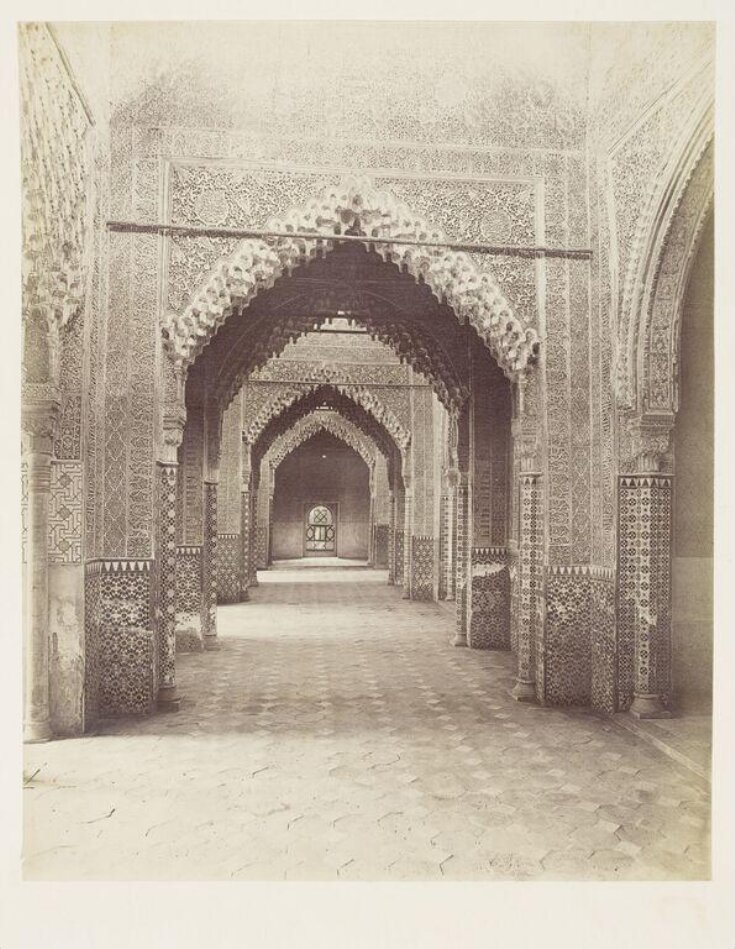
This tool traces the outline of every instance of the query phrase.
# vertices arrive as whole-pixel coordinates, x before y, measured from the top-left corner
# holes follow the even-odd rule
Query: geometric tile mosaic
[[[154,707],[157,689],[157,655],[151,612],[153,561],[94,561],[86,565],[85,584],[88,601],[85,605],[85,637],[89,670],[89,709],[93,716],[123,715],[150,711]]]
[[[592,645],[591,577],[589,567],[582,566],[556,567],[547,567],[546,586],[546,620],[544,634],[545,702],[555,705],[588,705],[590,701],[592,666]]]
[[[471,648],[491,648],[508,649],[510,645],[510,624],[509,577],[507,563],[507,550],[503,547],[480,547],[471,549],[471,615],[468,643]]]
[[[421,601],[431,601],[434,597],[434,566],[435,544],[434,538],[429,536],[413,536],[411,547],[411,567],[412,571],[411,584],[411,599]]]
[[[219,533],[217,540],[217,553],[218,557],[216,581],[217,587],[217,604],[235,603],[240,601],[241,569],[241,547],[240,534],[234,533]]]
[[[50,562],[61,563],[82,563],[82,533],[83,499],[82,489],[83,477],[81,461],[61,461],[53,460],[51,467],[51,483],[48,514],[49,522],[48,556]]]

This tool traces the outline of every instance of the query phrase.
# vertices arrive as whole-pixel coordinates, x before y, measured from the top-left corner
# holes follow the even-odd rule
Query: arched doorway
[[[446,443],[444,470],[460,473],[447,479],[447,490],[454,495],[452,519],[442,515],[438,473],[428,445],[410,443],[367,387],[356,386],[349,395],[390,432],[390,440],[403,447],[392,451],[394,489],[391,572],[410,598],[436,599],[440,588],[441,558],[451,548],[457,600],[457,644],[510,647],[510,532],[521,528],[511,490],[510,376],[519,380],[539,350],[534,329],[520,325],[488,271],[478,271],[469,256],[424,248],[414,254],[402,242],[387,250],[361,244],[360,235],[387,236],[393,226],[405,233],[406,210],[386,211],[386,197],[352,191],[325,196],[335,206],[326,244],[284,239],[274,249],[258,241],[245,241],[238,252],[216,268],[217,275],[195,295],[183,322],[172,314],[165,331],[173,361],[186,372],[187,429],[200,418],[205,489],[215,507],[221,415],[250,373],[292,340],[339,313],[387,344],[427,378],[438,404],[453,422],[440,427]],[[259,462],[277,430],[272,421],[298,402],[313,410],[322,397],[319,387],[311,386],[312,405],[298,391],[276,406],[246,436],[252,456],[248,461],[251,498],[256,495]],[[216,568],[214,546],[204,538],[202,569],[205,587]],[[421,221],[413,221],[422,243],[430,232]],[[521,653],[531,649],[532,637],[517,637]],[[215,617],[205,611],[205,624],[212,628]],[[323,228],[326,217],[323,208],[317,228]],[[255,522],[251,499],[248,522]]]
[[[340,557],[361,560],[368,559],[370,502],[370,471],[359,455],[330,433],[322,432],[314,435],[296,448],[277,468],[275,476],[271,532],[271,555],[274,560],[300,558]]]

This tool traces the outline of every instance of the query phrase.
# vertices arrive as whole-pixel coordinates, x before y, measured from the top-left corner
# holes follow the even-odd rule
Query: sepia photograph
[[[714,20],[525,20],[433,20],[341,19],[209,19],[204,5],[195,20],[24,19],[14,22],[17,141],[18,219],[7,246],[18,257],[19,363],[20,455],[2,467],[18,491],[18,541],[8,541],[23,593],[17,683],[22,700],[21,884],[325,883],[336,901],[355,883],[474,884],[479,901],[508,883],[521,901],[533,884],[639,883],[712,883],[715,636],[715,102],[718,25]],[[342,941],[342,945],[424,946],[417,941]],[[512,944],[486,932],[483,945]]]

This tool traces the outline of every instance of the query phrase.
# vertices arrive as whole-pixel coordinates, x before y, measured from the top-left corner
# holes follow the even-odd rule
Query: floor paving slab
[[[182,700],[179,713],[104,721],[85,738],[26,746],[24,877],[28,879],[454,880],[557,879],[706,879],[709,873],[709,792],[707,784],[636,734],[586,710],[536,707],[512,700],[515,660],[511,653],[452,647],[452,617],[445,605],[411,603],[386,582],[386,572],[335,563],[309,569],[292,562],[262,573],[249,602],[218,609],[219,651],[178,654],[177,677]],[[685,734],[692,745],[707,731],[700,721]]]

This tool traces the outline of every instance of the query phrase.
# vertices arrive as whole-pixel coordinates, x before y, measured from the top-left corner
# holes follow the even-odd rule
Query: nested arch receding
[[[355,424],[342,416],[323,411],[315,411],[295,424],[274,442],[269,453],[272,466],[276,468],[294,451],[301,445],[322,431],[332,434],[359,455],[371,471],[375,466],[377,448]]]
[[[404,477],[406,452],[408,445],[408,439],[397,442],[391,432],[385,425],[382,417],[374,415],[369,402],[366,406],[355,400],[346,391],[349,387],[318,386],[310,389],[305,387],[299,391],[294,390],[286,404],[269,412],[265,424],[253,427],[244,435],[245,441],[251,445],[251,454],[254,473],[259,471],[261,462],[273,445],[303,419],[323,408],[330,409],[351,423],[369,439],[383,455],[388,463],[389,478],[390,484],[399,484]]]
[[[363,430],[372,428],[373,432],[382,429],[383,435],[377,437],[377,444],[385,451],[394,447],[404,454],[410,444],[410,434],[387,408],[370,392],[369,388],[360,385],[311,383],[289,386],[279,393],[243,432],[244,440],[253,447],[254,454],[265,454],[273,440],[282,432],[286,431],[298,419],[322,407],[333,408],[346,417],[352,417]]]
[[[480,272],[468,254],[447,249],[446,244],[445,234],[414,214],[390,194],[375,190],[369,181],[349,181],[338,187],[328,188],[302,208],[290,210],[282,219],[269,221],[268,231],[287,235],[266,240],[252,238],[242,241],[231,255],[220,260],[204,280],[183,312],[166,314],[162,329],[172,359],[185,372],[233,312],[246,306],[261,290],[269,288],[281,277],[325,251],[331,252],[339,235],[348,233],[386,240],[374,246],[383,259],[392,262],[429,287],[436,298],[449,304],[459,321],[471,324],[508,376],[522,373],[535,358],[540,343],[535,329],[522,326],[491,273]],[[404,244],[390,243],[396,240],[417,242]],[[315,235],[302,239],[291,234]]]
[[[220,404],[227,405],[253,371],[263,367],[291,341],[311,331],[336,315],[348,315],[352,322],[363,327],[372,338],[381,342],[425,377],[442,403],[448,407],[462,404],[469,396],[469,375],[467,363],[467,336],[447,304],[439,304],[428,288],[357,243],[337,247],[329,254],[279,279],[273,287],[260,293],[245,309],[240,310],[229,319],[209,345],[198,363],[205,362],[210,366],[211,389],[213,396]]]

